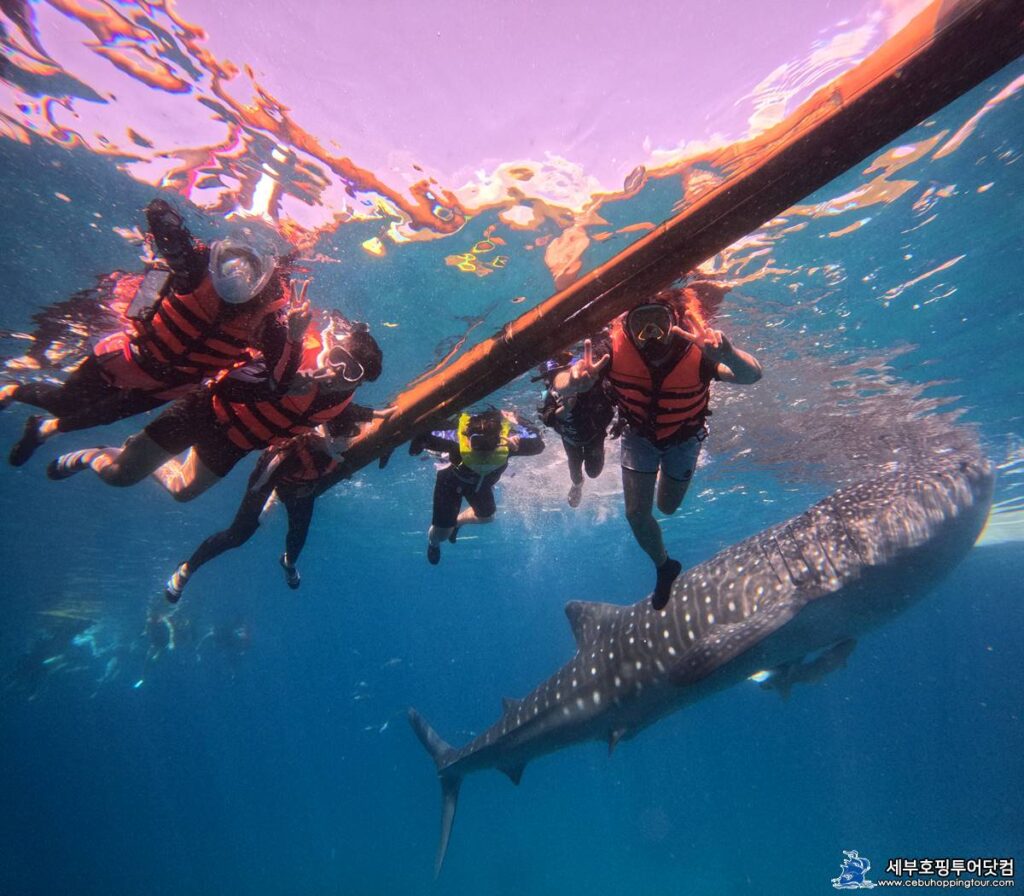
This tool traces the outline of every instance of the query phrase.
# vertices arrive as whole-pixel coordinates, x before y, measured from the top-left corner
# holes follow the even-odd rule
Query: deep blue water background
[[[895,622],[863,639],[845,668],[784,701],[749,684],[718,695],[656,725],[608,758],[604,745],[579,746],[534,763],[517,789],[497,773],[467,779],[444,877],[430,882],[440,803],[432,766],[401,716],[416,705],[444,737],[458,744],[496,718],[501,696],[520,696],[570,656],[574,646],[561,609],[566,599],[639,600],[651,574],[620,515],[614,462],[575,514],[564,506],[565,479],[556,450],[505,477],[500,523],[465,536],[434,569],[422,557],[433,476],[431,462],[396,455],[387,471],[369,470],[322,501],[302,562],[303,587],[292,594],[279,577],[283,517],[278,513],[248,545],[205,569],[189,587],[181,613],[200,639],[212,626],[245,627],[252,638],[245,651],[184,644],[147,664],[144,631],[148,606],[181,556],[233,513],[247,467],[190,506],[174,505],[147,482],[128,493],[103,487],[90,476],[55,485],[41,476],[50,445],[30,465],[0,471],[5,584],[0,669],[10,670],[54,607],[90,601],[99,656],[65,643],[72,666],[0,692],[0,894],[410,893],[573,894],[637,889],[656,894],[823,893],[847,848],[872,858],[877,872],[893,856],[1023,856],[1022,589],[1024,555],[1019,542],[978,548],[934,594]],[[780,268],[839,262],[846,276],[839,288],[808,304],[802,275],[764,279],[731,296],[723,326],[761,354],[768,372],[760,394],[793,395],[782,351],[818,364],[863,353],[891,359],[895,385],[931,383],[928,395],[953,397],[998,463],[1019,451],[1024,388],[1021,236],[1024,138],[1019,95],[988,116],[960,152],[914,171],[922,183],[959,185],[934,224],[906,237],[900,233],[921,220],[906,201],[885,207],[856,235],[831,241],[821,234],[850,222],[838,218],[775,246]],[[135,251],[108,230],[134,223],[152,191],[118,174],[107,161],[61,150],[0,143],[0,179],[8,208],[0,257],[4,328],[28,331],[30,313],[116,267],[135,267]],[[330,248],[344,263],[316,271],[318,291],[355,317],[401,322],[381,332],[386,375],[365,398],[379,402],[430,363],[435,349],[461,332],[458,317],[487,318],[482,337],[523,308],[508,303],[515,294],[539,300],[549,289],[543,270],[524,261],[505,280],[459,277],[428,244],[404,247],[376,268],[356,248],[366,234],[347,233]],[[808,446],[793,438],[788,469],[715,454],[714,440],[686,507],[665,528],[675,554],[688,564],[802,509],[832,488],[827,476],[802,469]],[[958,292],[929,305],[930,280],[885,307],[878,294],[962,252],[968,256],[941,278]],[[1018,64],[965,98],[916,135],[958,125],[1024,68]],[[62,448],[119,440],[137,427],[129,421],[106,432],[64,438]],[[26,412],[15,408],[0,416],[0,442],[13,442]],[[1000,501],[1020,494],[1012,468],[999,484]],[[816,198],[839,195],[860,181],[855,171]],[[506,393],[527,408],[534,390],[518,385]],[[481,219],[457,239],[470,244],[489,222]],[[772,342],[758,329],[772,321]]]

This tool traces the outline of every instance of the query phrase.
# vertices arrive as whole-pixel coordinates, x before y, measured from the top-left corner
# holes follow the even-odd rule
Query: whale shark
[[[453,748],[411,707],[408,712],[412,727],[436,765],[443,801],[441,835],[434,870],[439,875],[447,852],[462,779],[469,773],[494,767],[518,784],[529,761],[576,743],[604,740],[610,751],[666,715],[765,670],[774,670],[786,687],[796,680],[813,681],[845,662],[856,638],[888,621],[920,599],[958,564],[981,534],[991,506],[994,481],[992,466],[974,443],[943,448],[835,492],[797,516],[727,548],[678,576],[667,607],[655,611],[647,598],[633,605],[572,601],[564,607],[578,648],[572,659],[521,699],[505,698],[499,720],[462,748]]]

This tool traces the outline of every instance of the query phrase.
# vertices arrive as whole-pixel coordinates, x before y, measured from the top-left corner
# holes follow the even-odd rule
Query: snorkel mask
[[[638,346],[642,348],[652,341],[667,343],[674,323],[674,315],[670,306],[660,303],[649,303],[635,307],[628,313],[626,321],[626,327]]]
[[[499,411],[486,411],[480,414],[469,416],[460,422],[461,435],[465,437],[471,449],[475,453],[486,454],[497,450],[502,444],[502,426],[504,418]]]
[[[275,270],[276,257],[269,247],[261,245],[258,239],[243,236],[217,240],[210,246],[209,272],[213,287],[222,300],[233,305],[243,304],[250,301],[266,288]]]
[[[344,346],[336,344],[323,350],[317,358],[317,369],[312,375],[314,379],[333,379],[338,376],[347,384],[357,384],[362,381],[365,376],[365,370],[361,362],[356,359]]]
[[[499,447],[501,441],[500,432],[478,433],[470,434],[468,438],[473,452],[484,453],[488,453],[494,451]]]
[[[313,375],[314,379],[330,379],[336,377],[349,384],[357,384],[366,378],[366,370],[362,362],[357,359],[349,347],[354,335],[368,333],[370,328],[363,322],[352,322],[336,310],[331,313],[330,322],[321,334],[322,349],[318,355],[316,362],[317,368]]]

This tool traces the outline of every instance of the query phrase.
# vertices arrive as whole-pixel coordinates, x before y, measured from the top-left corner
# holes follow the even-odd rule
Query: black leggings
[[[69,377],[64,383],[33,382],[20,385],[12,396],[15,401],[41,408],[59,420],[58,429],[62,432],[69,432],[110,424],[119,420],[149,411],[166,403],[165,399],[160,399],[140,390],[122,390],[110,384],[104,376],[99,361],[91,354]]]
[[[453,466],[449,466],[438,472],[435,483],[431,525],[438,528],[449,529],[456,526],[463,499],[469,504],[478,518],[488,518],[496,513],[496,503],[493,488],[503,473],[504,467],[487,474],[475,486],[460,479]]]
[[[605,458],[604,445],[604,435],[583,444],[575,444],[563,438],[563,444],[568,461],[571,481],[579,486],[583,481],[583,469],[589,478],[596,478],[602,472]]]
[[[187,561],[190,573],[194,573],[198,568],[226,551],[239,547],[247,541],[258,529],[260,515],[275,486],[273,479],[260,487],[253,487],[263,476],[263,464],[258,464],[250,479],[250,486],[247,490],[229,528],[210,536],[201,544]],[[288,562],[294,566],[305,544],[313,513],[315,497],[304,489],[297,491],[281,487],[278,491],[278,496],[287,511],[288,519],[288,529],[285,543]]]

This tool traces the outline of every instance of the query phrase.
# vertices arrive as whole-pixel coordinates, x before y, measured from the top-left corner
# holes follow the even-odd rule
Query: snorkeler
[[[177,501],[190,501],[221,480],[247,453],[309,432],[343,414],[360,384],[378,379],[382,370],[382,352],[364,323],[352,323],[337,315],[324,333],[315,359],[305,364],[287,385],[278,384],[260,361],[233,370],[208,386],[200,387],[164,411],[141,432],[128,438],[121,449],[91,448],[63,455],[49,464],[46,475],[58,481],[90,468],[108,485],[132,486],[152,474]],[[188,449],[184,463],[174,458]]]
[[[667,554],[660,527],[652,513],[657,491],[657,509],[670,516],[680,507],[694,472],[705,436],[711,380],[748,384],[757,383],[763,372],[756,358],[734,346],[722,332],[706,326],[693,290],[666,290],[612,322],[610,339],[597,362],[588,343],[583,358],[555,377],[552,385],[561,396],[578,395],[605,380],[626,424],[622,439],[621,462],[626,516],[637,542],[657,566],[657,578],[651,601],[655,609],[663,609],[671,594],[671,587],[682,566]]]
[[[563,397],[553,388],[553,380],[558,373],[569,370],[578,359],[570,352],[565,352],[541,366],[537,379],[544,381],[546,388],[542,405],[539,409],[541,421],[560,435],[568,463],[571,483],[568,495],[568,504],[575,508],[580,504],[585,471],[587,477],[594,479],[600,475],[604,467],[605,453],[605,441],[615,408],[602,386]]]
[[[432,521],[428,533],[427,560],[434,565],[439,564],[441,555],[440,544],[445,540],[455,543],[460,526],[491,522],[496,512],[496,503],[493,489],[506,469],[510,457],[538,455],[543,451],[544,445],[539,433],[512,413],[494,409],[476,414],[462,413],[454,429],[436,431],[413,438],[409,448],[410,455],[418,455],[425,449],[448,453],[450,465],[437,472],[433,497]],[[463,498],[470,505],[460,513]]]
[[[278,380],[284,381],[298,366],[302,337],[309,315],[305,281],[293,296],[274,252],[252,233],[213,242],[209,248],[195,241],[176,211],[164,201],[156,198],[146,208],[148,228],[165,267],[155,267],[143,278],[137,278],[134,297],[126,313],[133,327],[103,338],[64,383],[11,384],[0,387],[0,408],[17,401],[45,409],[52,417],[33,415],[27,419],[21,438],[10,451],[9,462],[17,467],[27,462],[40,445],[54,434],[105,425],[158,407],[183,396],[203,380],[261,356]]]
[[[279,560],[289,587],[295,590],[301,585],[296,563],[304,545],[312,519],[316,499],[342,465],[344,452],[359,431],[359,424],[368,422],[375,417],[387,416],[388,411],[377,411],[350,403],[341,414],[312,433],[300,436],[264,450],[249,479],[245,494],[229,527],[208,537],[187,560],[179,565],[166,583],[164,595],[171,604],[178,601],[186,584],[199,568],[221,554],[244,544],[258,529],[263,511],[274,496],[285,506],[288,522],[285,549]]]

